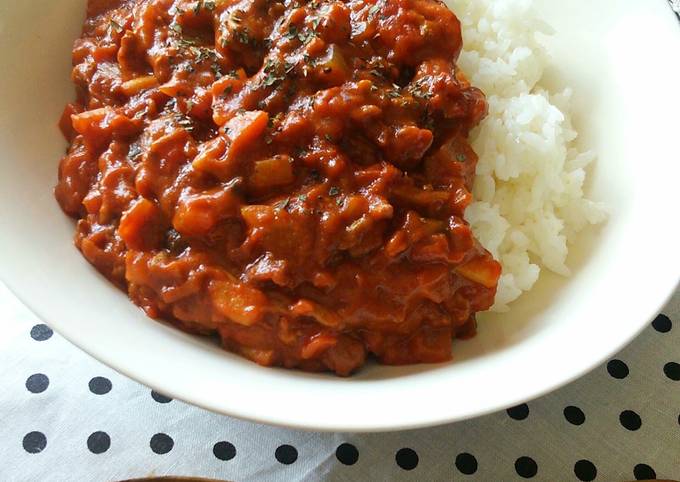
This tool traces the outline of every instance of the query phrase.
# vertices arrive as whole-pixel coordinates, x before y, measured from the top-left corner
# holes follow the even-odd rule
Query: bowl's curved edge
[[[305,424],[303,418],[299,417],[293,421],[283,413],[273,410],[265,416],[255,415],[245,407],[229,407],[224,403],[188,396],[189,391],[180,393],[169,387],[163,386],[150,379],[150,370],[145,374],[128,364],[127,368],[116,361],[112,354],[99,349],[94,342],[79,340],[55,326],[55,331],[90,355],[122,374],[178,399],[215,412],[255,422],[271,424],[289,428],[318,431],[357,432],[390,431],[412,429],[448,423],[486,414],[544,395],[578,378],[598,366],[605,360],[628,344],[647,326],[649,322],[671,297],[677,286],[678,281],[668,278],[663,281],[666,288],[656,293],[645,312],[647,316],[640,316],[636,329],[629,329],[628,333],[602,353],[591,357],[586,363],[582,363],[567,375],[558,377],[540,388],[526,391],[522,396],[506,397],[502,402],[488,403],[481,409],[462,412],[450,417],[427,414],[409,417],[408,422],[386,421],[358,424],[351,422],[340,425],[331,421],[323,424]],[[39,318],[49,324],[49,314],[45,308],[40,309],[28,303],[30,296],[30,286],[16,284],[8,277],[5,282],[9,290],[31,311]],[[675,18],[669,13],[674,23]],[[0,272],[0,278],[5,277]]]
[[[571,376],[562,378],[530,394],[490,405],[484,409],[472,414],[462,414],[438,420],[430,420],[399,425],[391,425],[379,424],[371,426],[362,425],[358,426],[337,425],[333,424],[310,426],[299,423],[290,423],[280,417],[256,417],[239,410],[225,410],[216,404],[193,399],[166,387],[157,385],[146,377],[121,368],[101,354],[54,328],[57,333],[93,358],[121,374],[176,399],[197,407],[216,413],[257,423],[304,431],[323,432],[351,432],[360,433],[405,431],[442,425],[487,415],[546,395],[580,378],[601,365],[604,361],[624,348],[637,337],[668,302],[680,284],[680,278],[673,287],[660,296],[654,312],[640,325],[638,330],[623,341],[604,353],[601,357],[580,370],[574,372]],[[0,278],[12,293],[34,315],[40,320],[49,325],[49,321],[36,312],[18,290],[0,274]]]

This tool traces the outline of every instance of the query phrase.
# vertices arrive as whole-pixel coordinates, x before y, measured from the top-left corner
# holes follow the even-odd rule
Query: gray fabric
[[[672,9],[678,14],[680,15],[680,0],[668,0],[670,4]]]
[[[153,475],[190,475],[239,481],[356,480],[412,480],[425,481],[458,480],[502,481],[523,480],[515,471],[515,461],[524,455],[533,458],[539,469],[533,480],[560,481],[578,480],[573,465],[584,458],[597,467],[597,480],[614,481],[635,480],[634,467],[642,462],[653,468],[659,478],[680,478],[680,381],[671,380],[663,371],[667,362],[680,362],[680,291],[663,312],[676,324],[665,334],[649,326],[632,344],[615,357],[628,365],[629,373],[623,380],[612,377],[604,366],[560,390],[528,403],[529,417],[514,421],[505,411],[459,423],[434,428],[387,434],[314,434],[258,425],[206,412],[175,400],[162,404],[153,399],[149,390],[93,360],[56,334],[41,342],[30,337],[31,328],[39,322],[0,284],[0,368],[0,481],[106,481]],[[35,431],[45,434],[47,445],[40,453],[30,454],[21,446],[25,434]],[[414,449],[420,458],[416,468],[408,471],[398,467],[394,455],[403,447]],[[336,460],[336,447],[345,442],[355,445],[359,453],[358,462],[350,467]],[[96,455],[88,449],[87,438],[96,431],[107,432],[111,441],[109,450]],[[175,445],[167,454],[159,455],[150,450],[150,438],[157,433],[169,434]],[[475,456],[479,467],[474,475],[463,475],[455,466],[456,455],[467,452]],[[282,465],[274,456],[278,445],[292,444],[300,454],[292,465]],[[226,462],[213,456],[213,445],[220,441],[228,441],[236,447],[236,457]],[[636,411],[643,423],[637,431],[626,430],[618,419],[623,410]],[[49,377],[49,387],[40,393],[31,393],[26,387],[27,379],[38,372]],[[97,396],[87,387],[90,380],[100,375],[113,383],[110,392]],[[563,413],[565,406],[578,406],[585,414],[585,423],[576,426],[568,422]]]

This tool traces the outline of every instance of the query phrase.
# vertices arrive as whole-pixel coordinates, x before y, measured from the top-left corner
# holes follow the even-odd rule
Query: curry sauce
[[[78,220],[75,240],[86,259],[152,317],[165,319],[190,332],[217,335],[224,347],[258,363],[347,375],[362,366],[369,354],[385,365],[450,360],[453,338],[474,335],[475,313],[492,306],[501,267],[476,241],[462,215],[469,203],[477,158],[466,138],[487,113],[483,92],[471,86],[455,63],[462,45],[459,20],[438,0],[275,1],[271,0],[89,0],[82,36],[74,44],[72,77],[77,93],[76,101],[66,107],[60,125],[71,146],[60,164],[56,198],[65,212]]]

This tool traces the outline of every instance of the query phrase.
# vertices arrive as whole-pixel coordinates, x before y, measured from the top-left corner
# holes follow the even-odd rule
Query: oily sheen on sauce
[[[362,366],[369,355],[388,365],[450,360],[453,338],[474,335],[475,313],[492,306],[501,267],[475,239],[462,214],[469,203],[477,158],[468,142],[468,133],[487,114],[484,93],[470,85],[455,63],[463,43],[456,16],[438,0],[329,1],[89,0],[82,36],[73,45],[73,76],[77,99],[66,107],[60,125],[71,146],[60,164],[56,197],[65,213],[77,219],[75,242],[86,259],[153,317],[166,319],[187,332],[218,335],[224,347],[258,363],[347,375]]]

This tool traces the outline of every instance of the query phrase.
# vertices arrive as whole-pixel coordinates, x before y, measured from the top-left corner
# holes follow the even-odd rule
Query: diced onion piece
[[[262,224],[262,220],[263,220],[273,215],[272,207],[263,205],[245,205],[240,208],[242,218],[249,229],[255,228]]]
[[[309,342],[304,345],[301,350],[301,357],[304,359],[311,359],[317,357],[331,347],[337,344],[337,337],[324,333],[320,333],[310,338]]]
[[[340,49],[336,45],[331,45],[329,46],[327,54],[324,58],[319,59],[316,64],[316,77],[325,84],[329,86],[334,85],[339,85],[346,81],[349,78],[350,74],[348,67]]]
[[[317,303],[304,299],[302,299],[290,307],[290,312],[296,316],[306,316],[314,319],[319,323],[325,326],[332,327],[337,327],[341,324],[341,320],[338,314],[323,307]]]
[[[271,158],[255,162],[253,172],[249,179],[249,185],[252,189],[260,191],[268,188],[285,185],[291,183],[294,179],[292,163],[292,159],[286,155],[281,155]]]
[[[274,362],[275,358],[275,354],[273,350],[264,350],[245,346],[241,346],[237,348],[241,355],[254,362],[262,366],[272,366]]]
[[[218,312],[231,321],[242,325],[249,326],[261,320],[268,301],[266,296],[260,291],[237,281],[238,280],[214,280],[210,282],[208,290],[213,304]]]
[[[462,276],[470,280],[480,284],[488,288],[493,288],[497,285],[498,279],[501,273],[501,267],[499,263],[492,259],[487,257],[478,257],[480,258],[475,258],[461,266],[455,268],[456,272]]]
[[[451,196],[449,192],[444,191],[426,190],[413,186],[395,186],[392,191],[392,196],[400,202],[408,205],[420,207],[428,207],[440,204],[444,204],[448,202]]]

